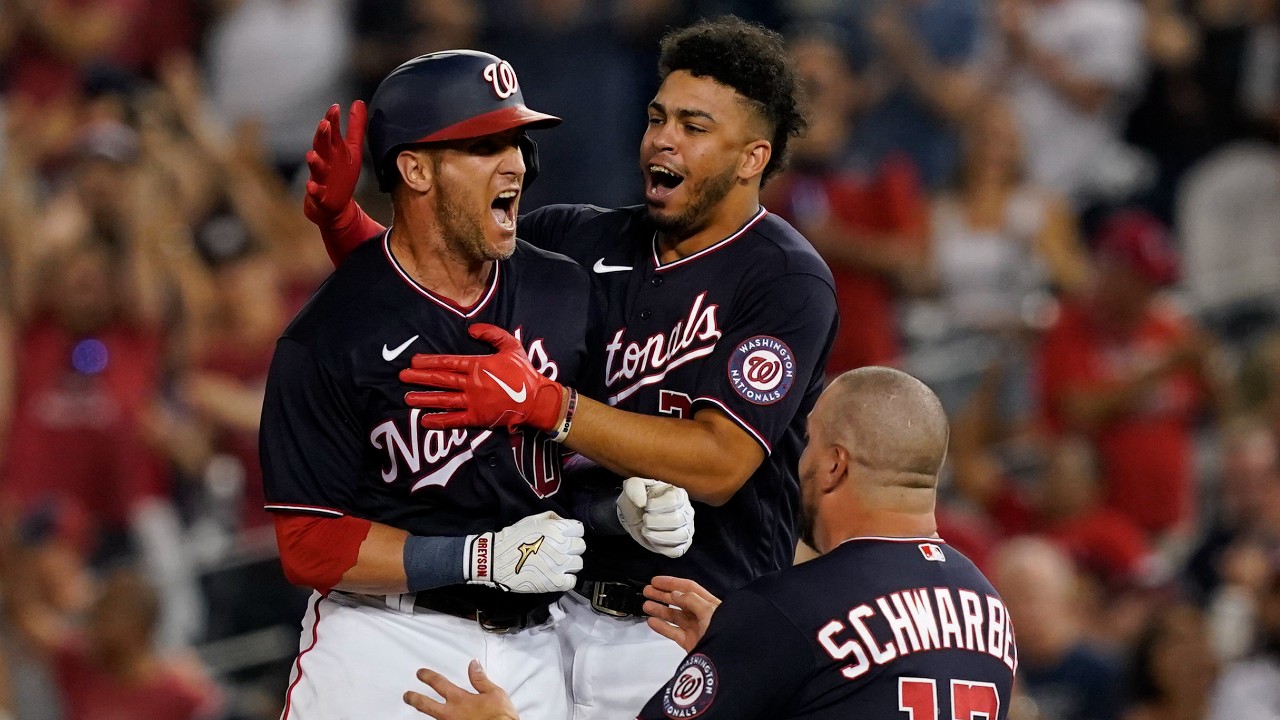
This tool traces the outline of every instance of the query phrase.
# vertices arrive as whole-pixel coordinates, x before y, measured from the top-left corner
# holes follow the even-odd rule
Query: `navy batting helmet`
[[[397,67],[381,83],[370,101],[367,131],[368,145],[380,189],[387,193],[394,185],[399,173],[392,161],[399,150],[408,145],[473,138],[502,132],[516,127],[541,128],[560,124],[561,118],[531,110],[525,104],[514,69],[509,63],[491,54],[470,50],[450,50],[420,56]],[[537,171],[536,145],[526,137],[520,142],[527,166],[525,185],[531,182]]]

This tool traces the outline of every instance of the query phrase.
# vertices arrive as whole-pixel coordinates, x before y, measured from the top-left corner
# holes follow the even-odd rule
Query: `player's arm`
[[[623,476],[639,476],[657,478],[687,491],[694,500],[719,506],[728,501],[756,470],[765,458],[764,449],[748,433],[723,413],[713,409],[703,409],[687,420],[622,411],[580,395],[571,430],[563,444],[584,455],[598,460],[602,465]]]
[[[795,625],[772,602],[749,589],[734,592],[715,610],[705,635],[677,668],[671,680],[650,699],[638,716],[642,720],[665,720],[696,708],[698,718],[744,720],[785,717],[790,703],[816,665],[815,651]]]
[[[404,398],[412,406],[452,411],[423,415],[422,426],[434,428],[477,426],[528,425],[560,438],[566,445],[619,475],[654,478],[685,489],[695,500],[722,505],[747,479],[765,457],[760,447],[746,432],[718,412],[704,411],[687,420],[625,412],[591,400],[535,371],[517,340],[497,325],[475,324],[470,329],[471,335],[494,346],[499,352],[486,356],[414,356],[411,368],[400,372],[403,381],[457,392],[411,391]]]
[[[437,429],[472,426],[528,425],[553,435],[573,449],[619,475],[654,478],[685,489],[693,499],[712,504],[724,504],[762,462],[765,452],[745,431],[717,411],[704,410],[688,420],[644,415],[618,410],[592,400],[541,375],[531,366],[518,341],[498,326],[479,324],[470,327],[471,335],[494,346],[499,351],[489,356],[414,356],[411,367],[399,375],[406,382],[455,392],[416,391],[405,394],[409,405],[450,411],[423,415],[422,426]]]
[[[368,216],[354,199],[354,191],[359,178],[366,119],[366,106],[358,99],[352,105],[348,115],[348,126],[345,136],[340,131],[340,107],[336,104],[331,106],[319,124],[313,139],[313,147],[305,157],[310,172],[303,209],[307,218],[319,228],[327,251],[335,267],[341,265],[348,255],[364,242],[382,233],[387,228]]]
[[[723,504],[748,480],[789,424],[811,382],[820,374],[835,323],[834,293],[825,281],[807,275],[791,277],[792,282],[766,288],[721,335],[693,389],[697,396],[672,394],[680,404],[680,418],[625,412],[584,397],[535,372],[517,342],[501,328],[489,325],[472,326],[472,335],[493,345],[499,352],[485,356],[414,356],[411,367],[399,375],[404,382],[437,389],[406,394],[409,405],[445,412],[425,413],[419,422],[428,429],[474,426],[527,425],[551,434],[582,455],[623,476],[651,477],[686,489],[692,498],[710,504]],[[773,356],[785,378],[775,376],[770,395],[748,398],[753,389],[729,376],[742,374],[749,342],[761,339],[777,344]]]
[[[323,591],[333,589],[372,594],[392,594],[464,583],[486,584],[518,592],[551,592],[572,589],[584,548],[582,523],[560,518],[549,512],[526,517],[503,529],[456,537],[419,536],[353,516],[363,449],[348,386],[336,381],[333,374],[306,346],[286,336],[279,341],[269,372],[261,426],[260,448],[267,510],[276,514],[275,522],[282,563],[291,582]],[[540,541],[540,552],[520,553],[520,544]]]
[[[527,517],[502,530],[465,536],[418,536],[396,528],[350,516],[328,517],[299,513],[281,512],[274,519],[284,574],[291,583],[324,591],[331,589],[367,594],[398,594],[467,583],[488,585],[518,592],[552,592],[572,589],[584,548],[582,524],[547,513]],[[531,555],[520,552],[520,545],[540,541],[539,550]]]

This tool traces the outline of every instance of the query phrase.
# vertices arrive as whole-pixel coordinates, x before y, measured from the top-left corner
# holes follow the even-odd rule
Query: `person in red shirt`
[[[1145,534],[1128,516],[1100,502],[1094,455],[1087,442],[1079,438],[1063,438],[1053,447],[1038,498],[1038,523],[1042,532],[1065,549],[1082,571],[1098,578],[1109,587],[1123,590],[1141,581],[1150,569],[1151,550]]]
[[[904,154],[888,160],[867,177],[838,167],[847,147],[858,86],[842,50],[833,41],[817,36],[807,36],[791,43],[796,65],[811,103],[809,134],[794,141],[792,166],[764,188],[763,201],[767,208],[785,218],[806,236],[830,266],[836,284],[837,304],[843,318],[825,369],[829,377],[862,366],[899,364],[900,344],[894,306],[898,288],[924,276],[926,204],[913,163]]]
[[[1151,536],[1189,530],[1193,517],[1192,423],[1214,389],[1226,386],[1216,379],[1213,345],[1207,334],[1160,296],[1158,291],[1178,278],[1178,261],[1163,227],[1154,217],[1137,211],[1123,211],[1110,218],[1098,233],[1094,284],[1078,300],[1064,300],[1059,316],[1043,337],[1038,354],[1040,408],[1047,427],[1054,433],[1079,433],[1095,443],[1105,485],[1105,503],[1124,514]]]
[[[160,657],[155,640],[162,606],[156,589],[135,569],[123,565],[96,582],[86,564],[86,514],[71,501],[43,505],[20,519],[12,543],[4,548],[7,558],[0,580],[6,624],[13,632],[14,648],[26,663],[45,666],[66,718],[78,720],[118,720],[144,718],[159,720],[195,720],[213,717],[221,701],[220,694],[195,656]]]
[[[84,244],[70,247],[49,260],[52,271],[43,287],[46,298],[17,332],[15,371],[16,386],[10,431],[0,464],[0,498],[12,508],[28,508],[52,498],[70,498],[91,511],[98,529],[109,534],[126,535],[134,508],[145,499],[164,494],[164,471],[141,437],[137,419],[152,399],[159,378],[162,340],[157,328],[133,322],[123,313],[115,288],[119,260],[103,245]]]

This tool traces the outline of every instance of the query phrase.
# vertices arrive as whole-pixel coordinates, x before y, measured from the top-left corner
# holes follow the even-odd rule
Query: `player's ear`
[[[396,160],[397,168],[405,185],[416,192],[425,194],[430,191],[434,183],[434,165],[426,152],[418,148],[406,148],[398,153]]]
[[[825,493],[833,492],[847,479],[849,466],[849,454],[847,449],[838,444],[830,446],[825,457],[820,480],[820,490]]]
[[[747,181],[760,176],[763,172],[771,157],[771,144],[763,139],[757,139],[746,145],[742,153],[738,173],[740,180]]]

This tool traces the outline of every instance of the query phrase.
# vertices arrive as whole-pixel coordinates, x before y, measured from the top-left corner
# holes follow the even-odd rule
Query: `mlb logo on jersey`
[[[779,339],[768,336],[755,336],[744,341],[736,348],[729,360],[728,374],[733,388],[745,399],[757,405],[773,404],[785,397],[794,382],[796,371],[795,359],[789,347]]]
[[[941,548],[937,545],[930,543],[920,543],[918,547],[926,560],[941,562],[945,562],[946,558]]]

